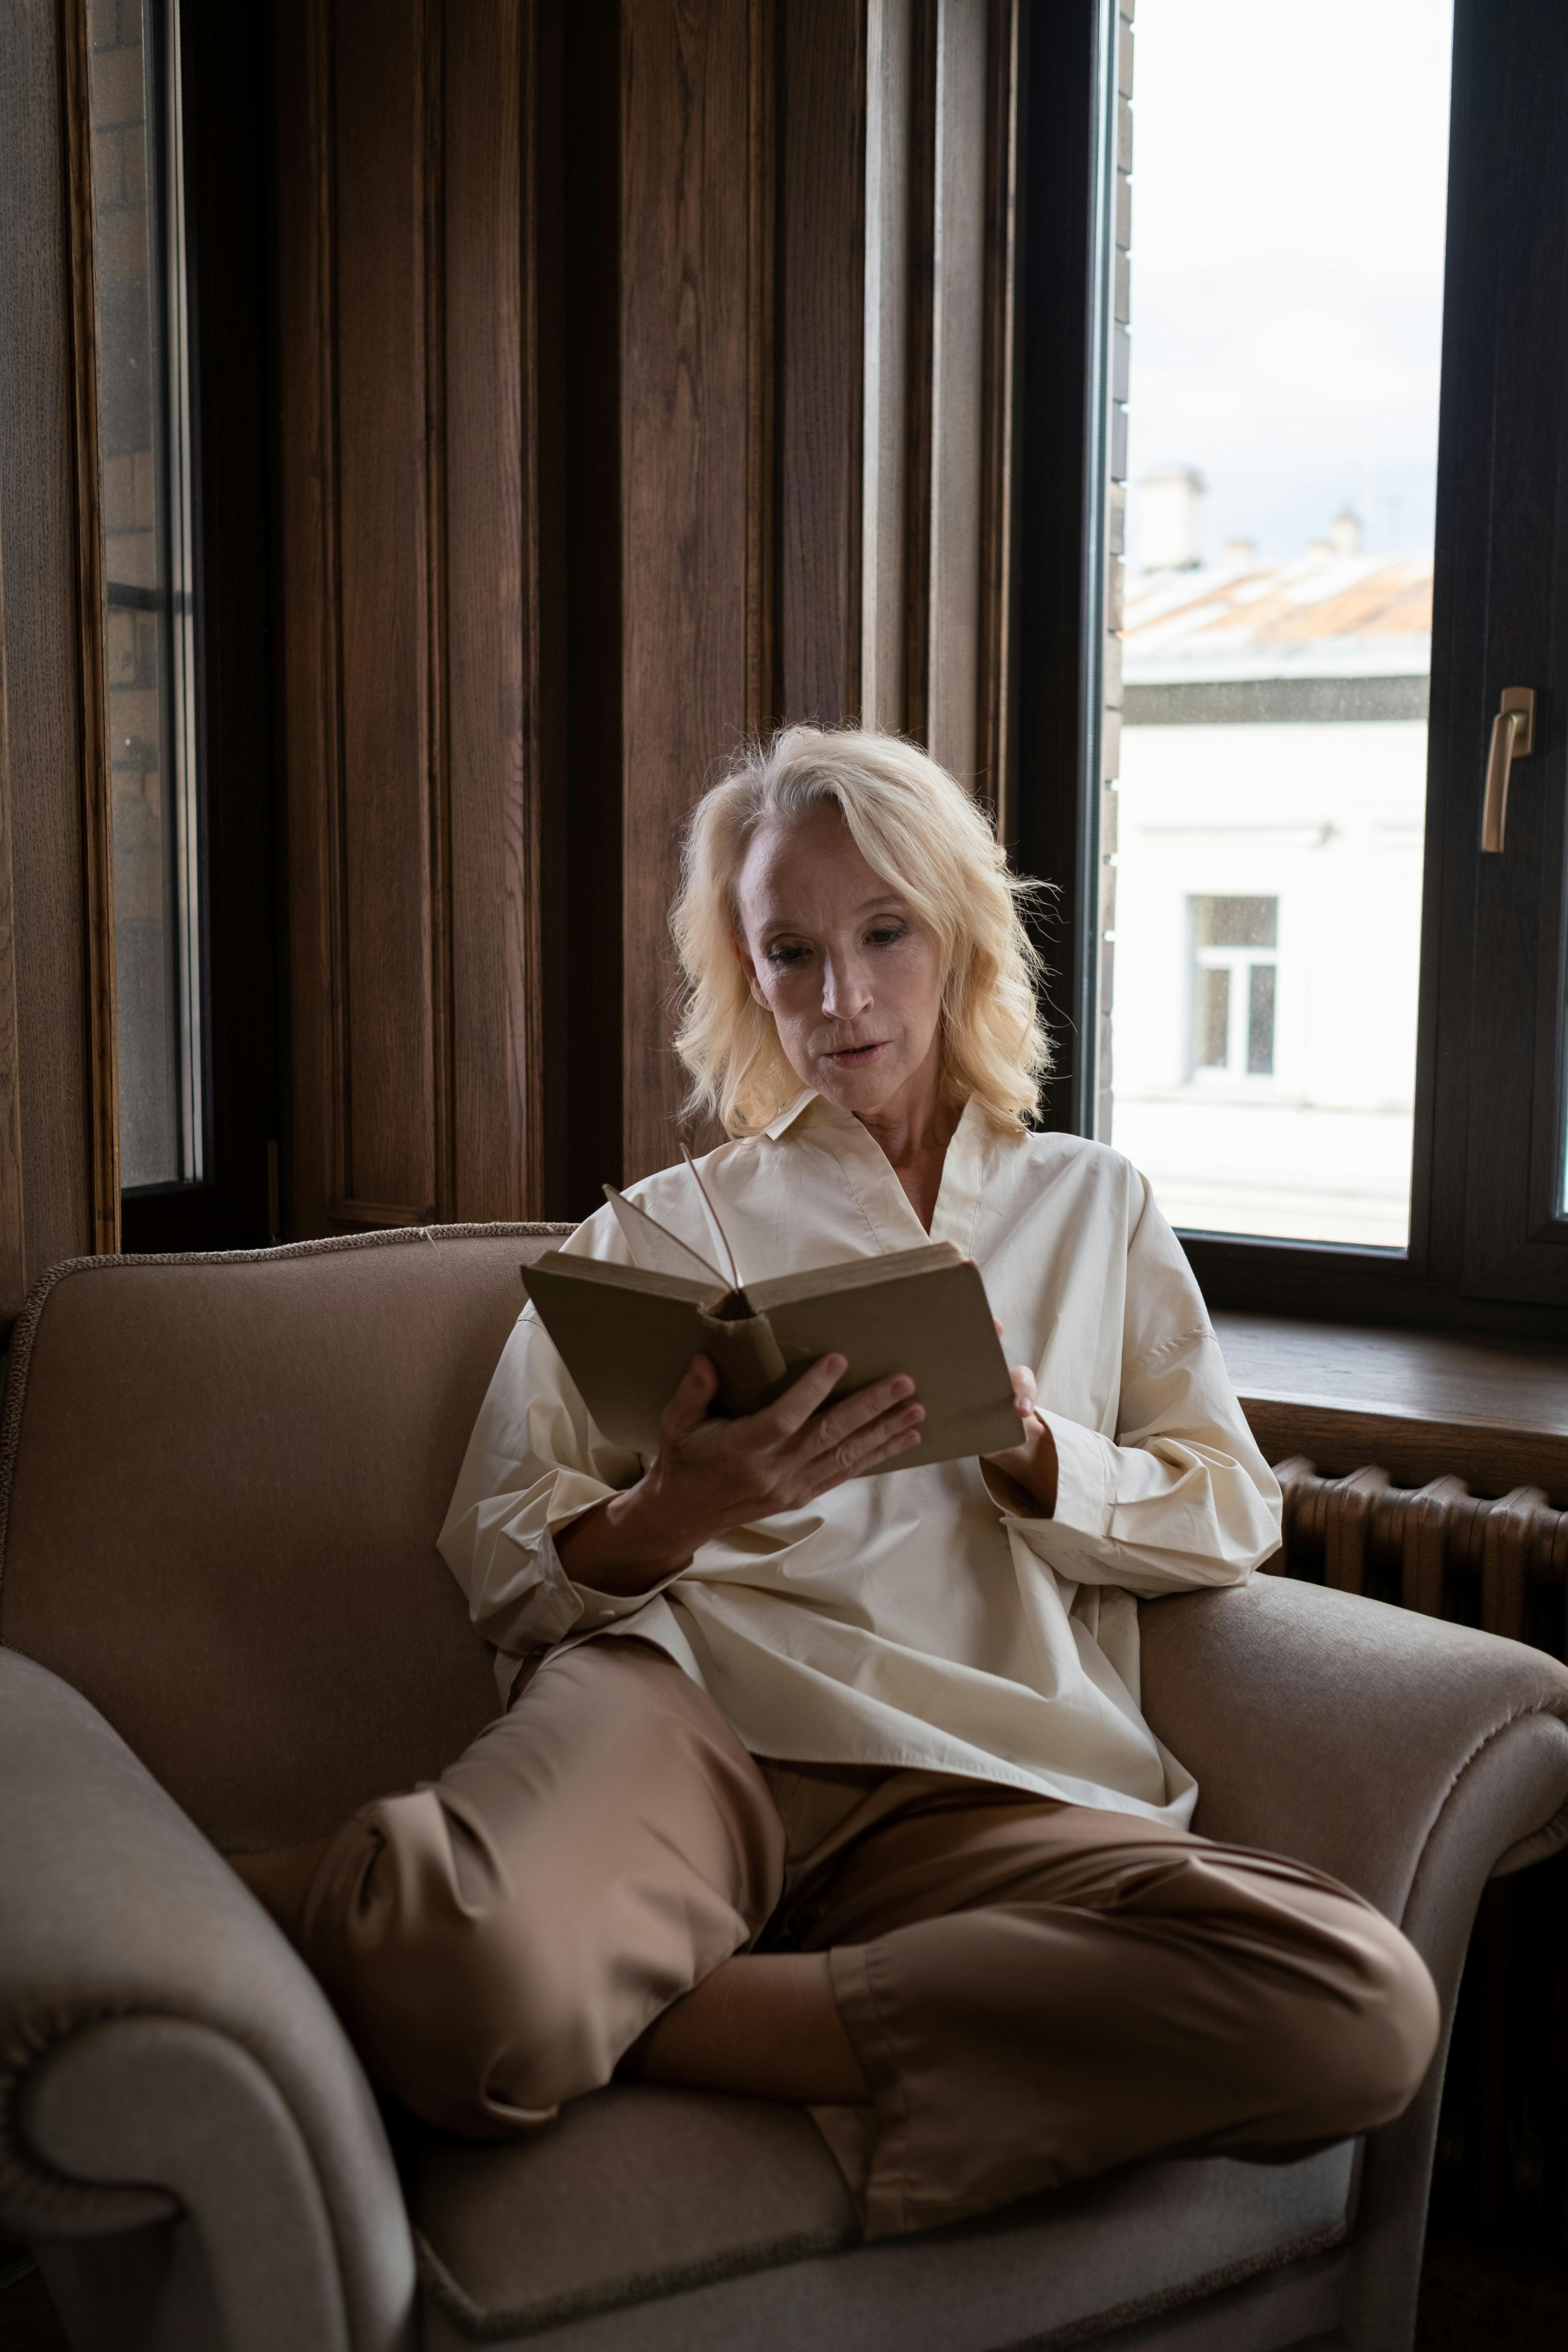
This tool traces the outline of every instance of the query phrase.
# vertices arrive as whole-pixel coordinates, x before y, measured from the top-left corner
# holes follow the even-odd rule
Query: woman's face
[[[786,1058],[804,1083],[858,1116],[918,1114],[935,1101],[941,1060],[940,1011],[942,980],[938,942],[902,897],[868,866],[836,809],[822,807],[795,821],[765,824],[753,836],[737,878],[737,896],[743,934],[738,945],[754,998],[773,1013]]]

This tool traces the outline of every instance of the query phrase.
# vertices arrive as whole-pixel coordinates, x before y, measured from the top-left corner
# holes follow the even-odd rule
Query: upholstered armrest
[[[87,1699],[52,1674],[11,1652],[0,1651],[0,2227],[36,2241],[95,2238],[182,2215],[199,2235],[203,2262],[235,2348],[304,2343],[342,2352],[385,2352],[410,2340],[415,2282],[409,2230],[391,2155],[369,2085],[329,2005],[293,1950],[233,1873]]]
[[[1445,2045],[1414,2104],[1366,2142],[1347,2315],[1348,2339],[1360,2347],[1408,2345],[1449,2026],[1477,1904],[1486,1879],[1546,1856],[1568,1838],[1568,1671],[1543,1653],[1474,1631],[1296,1580],[1261,1576],[1246,1586],[1161,1601],[1141,1608],[1144,1709],[1153,1728],[1199,1780],[1198,1829],[1217,1838],[1287,1853],[1337,1874],[1401,1924],[1430,1967],[1445,2012]]]
[[[1568,1671],[1544,1653],[1475,1631],[1293,1580],[1260,1576],[1245,1586],[1143,1603],[1140,1612],[1144,1710],[1155,1732],[1194,1774],[1201,1788],[1196,1826],[1211,1837],[1285,1852],[1342,1877],[1397,1920],[1405,1919],[1420,1868],[1440,1824],[1449,1832],[1464,1817],[1480,1878],[1537,1860],[1568,1838]]]

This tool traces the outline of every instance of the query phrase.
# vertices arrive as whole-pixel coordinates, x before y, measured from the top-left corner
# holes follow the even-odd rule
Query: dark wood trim
[[[851,722],[860,714],[865,613],[865,496],[868,423],[865,411],[867,0],[789,0],[780,8],[776,73],[777,166],[775,637],[779,716],[831,725]]]
[[[16,957],[16,916],[12,845],[12,778],[9,733],[4,546],[0,537],[0,1318],[7,1322],[19,1312],[28,1288],[24,1211],[20,1068]],[[0,506],[0,530],[3,534],[4,514]]]
[[[1396,1483],[1415,1486],[1438,1476],[1457,1476],[1479,1495],[1496,1496],[1524,1485],[1539,1485],[1556,1508],[1568,1507],[1568,1438],[1543,1436],[1506,1424],[1479,1422],[1439,1422],[1285,1395],[1272,1396],[1247,1391],[1238,1398],[1255,1441],[1271,1463],[1296,1453],[1310,1457],[1321,1472],[1340,1476],[1371,1463],[1386,1469]]]
[[[1090,429],[1099,374],[1091,347],[1099,189],[1100,79],[1098,32],[1103,0],[1077,0],[1077,5],[1025,11],[1020,41],[1021,173],[1026,191],[1018,219],[1021,392],[1017,435],[1018,717],[1015,856],[1020,870],[1051,888],[1034,926],[1048,973],[1044,1009],[1056,1052],[1056,1070],[1042,1093],[1041,1118],[1047,1129],[1092,1131],[1097,991],[1094,841],[1098,711],[1089,707],[1092,635],[1100,625],[1088,541],[1098,489],[1094,463],[1101,437]]]
[[[774,324],[777,222],[776,80],[777,0],[748,0],[747,281],[746,551],[746,733],[765,735],[776,720],[774,634],[774,419],[776,360]]]
[[[928,743],[931,721],[931,635],[932,620],[932,487],[935,315],[936,163],[940,0],[910,0],[910,123],[907,171],[908,243],[906,454],[903,575],[906,604],[904,665],[904,729],[916,742]]]
[[[419,91],[422,218],[420,259],[424,303],[426,723],[425,771],[428,849],[427,993],[431,1052],[431,1122],[437,1216],[446,1222],[457,1215],[456,1126],[452,888],[452,825],[448,717],[447,429],[446,382],[447,361],[445,88],[446,0],[422,0],[422,45]]]
[[[981,504],[982,547],[978,666],[979,688],[975,756],[976,788],[1006,840],[1014,830],[1015,774],[1013,575],[1015,402],[1016,372],[1016,301],[1020,0],[988,0],[984,343]]]
[[[562,287],[561,468],[564,594],[564,754],[550,800],[559,813],[565,855],[564,940],[560,959],[563,1161],[558,1190],[547,1195],[550,1214],[582,1217],[600,1204],[603,1181],[621,1181],[626,1083],[619,1031],[626,953],[621,916],[625,887],[621,816],[625,599],[620,306],[623,198],[619,0],[565,0],[559,18],[564,124],[557,235]]]
[[[91,1177],[95,1251],[113,1255],[120,1248],[121,1217],[113,908],[112,808],[110,796],[98,377],[98,323],[91,159],[92,142],[85,0],[62,0],[64,110],[68,169],[78,595],[85,940],[87,962],[88,1147]]]

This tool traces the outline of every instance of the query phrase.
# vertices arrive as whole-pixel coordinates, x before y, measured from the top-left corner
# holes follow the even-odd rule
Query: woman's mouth
[[[875,1041],[865,1045],[847,1047],[828,1052],[822,1057],[841,1068],[855,1068],[868,1066],[886,1049],[889,1041]]]

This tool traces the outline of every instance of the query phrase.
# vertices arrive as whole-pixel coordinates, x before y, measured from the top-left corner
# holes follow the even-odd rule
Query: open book
[[[707,1354],[720,1377],[713,1411],[738,1417],[767,1405],[813,1362],[834,1349],[849,1360],[835,1395],[847,1394],[891,1373],[910,1375],[926,1412],[920,1445],[874,1465],[868,1475],[999,1451],[1021,1440],[1010,1377],[977,1267],[945,1242],[742,1285],[722,1227],[703,1192],[730,1263],[731,1280],[608,1184],[605,1189],[636,1263],[630,1267],[553,1250],[521,1270],[525,1289],[598,1426],[614,1442],[647,1458],[658,1450],[661,1413],[697,1353]]]

